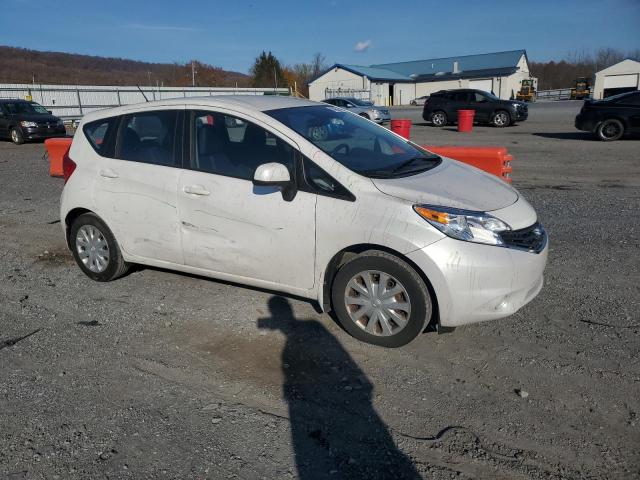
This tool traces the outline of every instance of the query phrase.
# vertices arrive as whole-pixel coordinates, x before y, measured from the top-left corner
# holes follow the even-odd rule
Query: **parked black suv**
[[[38,140],[55,137],[61,137],[66,135],[66,130],[62,120],[52,114],[41,105],[35,102],[17,99],[0,99],[0,138],[9,138],[16,144],[20,144],[30,140]]]
[[[626,133],[640,133],[640,91],[621,93],[601,100],[595,101],[590,99],[586,99],[581,110],[575,119],[575,127],[579,130],[592,132],[597,138],[603,141],[610,141],[619,139]]]
[[[510,100],[502,100],[491,93],[473,89],[460,89],[456,90],[444,90],[431,94],[424,105],[423,118],[438,127],[457,122],[457,111],[462,109],[475,111],[474,123],[488,123],[498,127],[505,127],[527,119],[528,115],[528,108],[525,102]]]

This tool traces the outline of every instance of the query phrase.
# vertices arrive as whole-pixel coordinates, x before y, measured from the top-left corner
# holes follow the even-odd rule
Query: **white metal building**
[[[640,62],[628,59],[626,59],[603,70],[596,72],[594,86],[592,95],[594,99],[601,99],[613,95],[630,91],[640,90]]]
[[[418,97],[430,94],[443,89],[474,88],[491,92],[503,99],[514,98],[523,79],[530,78],[528,61],[525,49],[512,51],[422,60],[366,66],[335,64],[310,83],[309,88],[310,99],[318,101],[334,96],[367,96],[378,105],[403,105]]]

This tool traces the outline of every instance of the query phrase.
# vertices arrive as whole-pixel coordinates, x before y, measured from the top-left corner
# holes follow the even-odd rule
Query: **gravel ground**
[[[357,343],[307,301],[221,282],[144,267],[115,282],[100,285],[84,277],[65,248],[57,215],[62,180],[48,177],[41,144],[17,146],[1,141],[0,147],[0,478],[92,479],[103,478],[273,478],[332,479],[363,478],[620,479],[640,477],[639,299],[640,143],[637,139],[601,144],[574,130],[572,124],[579,102],[531,105],[530,120],[508,130],[477,126],[470,135],[424,125],[418,109],[394,109],[393,116],[414,119],[412,138],[420,143],[506,145],[514,156],[514,183],[537,210],[552,239],[545,287],[537,299],[508,319],[465,327],[446,335],[427,333],[403,349],[388,350]]]

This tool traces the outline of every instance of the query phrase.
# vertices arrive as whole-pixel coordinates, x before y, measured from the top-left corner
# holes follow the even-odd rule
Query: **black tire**
[[[511,116],[508,111],[500,110],[495,112],[491,120],[491,124],[495,127],[499,128],[503,128],[511,125],[512,123]]]
[[[447,125],[448,121],[447,114],[443,111],[434,111],[430,116],[430,120],[433,126],[438,127],[443,127]]]
[[[428,289],[421,277],[409,264],[395,256],[385,252],[374,250],[368,250],[356,256],[341,266],[336,275],[331,287],[331,294],[333,309],[340,323],[348,333],[357,339],[367,343],[389,348],[394,348],[404,346],[413,340],[424,331],[431,318],[433,310],[433,302]],[[389,275],[403,286],[408,296],[404,301],[410,304],[410,312],[404,328],[399,328],[397,333],[385,336],[372,334],[364,330],[364,326],[360,325],[353,320],[345,302],[347,287],[352,278],[362,272],[376,270]]]
[[[69,237],[68,242],[75,260],[82,271],[90,278],[96,281],[103,282],[113,281],[126,273],[131,266],[124,261],[119,247],[112,232],[104,222],[96,215],[92,213],[87,213],[81,215],[75,219],[69,231]],[[84,227],[96,229],[106,242],[108,255],[107,267],[100,271],[94,271],[89,268],[80,257],[79,249],[84,248],[77,243],[78,232]]]
[[[365,114],[364,112],[359,115],[362,116],[364,118],[369,120],[370,118],[370,117],[366,112]]]
[[[614,141],[620,139],[623,135],[625,130],[624,125],[620,120],[616,119],[607,119],[600,123],[596,129],[596,136],[599,140],[604,141]]]
[[[24,139],[23,135],[21,131],[18,127],[13,127],[10,131],[10,138],[13,143],[17,145],[20,145],[24,143]]]

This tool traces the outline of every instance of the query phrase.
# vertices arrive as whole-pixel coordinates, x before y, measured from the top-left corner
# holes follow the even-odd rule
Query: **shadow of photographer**
[[[282,367],[284,375],[283,393],[288,405],[296,465],[300,479],[342,478],[391,479],[414,479],[421,478],[410,459],[397,448],[386,426],[373,407],[372,400],[373,385],[336,338],[319,322],[312,320],[300,320],[295,318],[289,301],[281,297],[272,297],[268,303],[271,317],[258,319],[258,328],[281,331],[287,338],[282,354]]]

